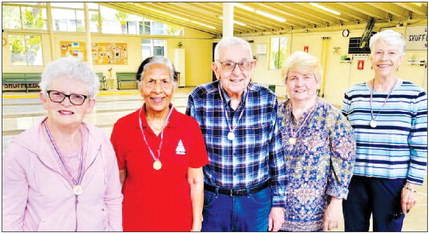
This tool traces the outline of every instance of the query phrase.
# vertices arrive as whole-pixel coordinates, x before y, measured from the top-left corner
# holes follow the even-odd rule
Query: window
[[[41,42],[41,36],[37,35],[9,35],[8,38],[9,45],[9,49],[11,54],[11,64],[17,66],[21,65],[26,66],[30,66],[43,65],[42,49]]]
[[[143,40],[142,41],[142,56],[143,60],[151,56],[166,56],[166,41],[164,40],[153,40],[145,39]]]
[[[120,34],[143,35],[174,35],[179,36],[183,35],[183,28],[178,26],[172,26],[147,19],[143,17],[119,11],[109,8],[100,5],[100,9],[102,28],[102,33]]]
[[[45,4],[43,3],[35,4],[34,3],[32,7],[30,2],[29,4],[17,6],[11,5],[3,5],[3,27],[6,29],[20,29],[47,30],[47,20]]]
[[[85,30],[84,18],[84,14],[83,10],[67,9],[59,9],[53,8],[52,10],[52,14],[54,29],[56,31],[78,32],[84,32]]]
[[[282,66],[287,54],[287,37],[273,37],[271,40],[271,48],[270,65],[270,69],[280,69]]]
[[[84,9],[84,4],[76,2],[72,3],[63,3],[51,2],[52,10],[52,18],[55,31],[80,32],[85,32]],[[89,16],[90,26],[90,32],[98,32],[98,18],[99,14],[98,9],[98,4],[91,3],[87,3]]]

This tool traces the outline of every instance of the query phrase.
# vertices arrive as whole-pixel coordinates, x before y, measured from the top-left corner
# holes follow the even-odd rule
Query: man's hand
[[[282,207],[272,207],[268,218],[268,231],[276,231],[280,230],[281,227],[284,222],[284,212]]]

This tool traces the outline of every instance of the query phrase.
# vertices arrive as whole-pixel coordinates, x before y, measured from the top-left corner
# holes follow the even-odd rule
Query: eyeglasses
[[[237,62],[227,61],[222,61],[224,62],[219,61],[219,62],[221,65],[222,70],[229,72],[234,71],[235,67],[238,65],[241,71],[247,71],[251,69],[253,64],[254,64],[254,61]]]
[[[50,100],[55,103],[62,103],[65,99],[66,97],[70,99],[69,100],[71,104],[80,106],[81,105],[84,103],[88,96],[87,95],[79,94],[71,94],[67,95],[64,93],[59,91],[53,90],[47,90],[48,95]]]

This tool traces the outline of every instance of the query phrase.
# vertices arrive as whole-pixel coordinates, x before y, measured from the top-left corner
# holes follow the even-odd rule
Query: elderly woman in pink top
[[[101,130],[90,124],[83,122],[85,115],[91,111],[95,103],[95,96],[99,83],[98,78],[87,64],[76,58],[61,58],[47,65],[42,75],[40,99],[47,112],[47,116],[34,126],[13,138],[8,146],[3,159],[3,231],[122,231],[122,198],[118,167],[114,151],[109,140]]]

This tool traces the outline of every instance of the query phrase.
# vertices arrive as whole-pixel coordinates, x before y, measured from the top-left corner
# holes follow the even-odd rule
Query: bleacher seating
[[[5,91],[9,89],[14,90],[21,88],[27,92],[31,89],[40,89],[39,84],[41,80],[41,73],[2,73],[2,78],[3,90]]]
[[[117,82],[117,86],[118,90],[127,89],[137,89],[137,85],[136,74],[135,72],[117,72],[116,74]]]

